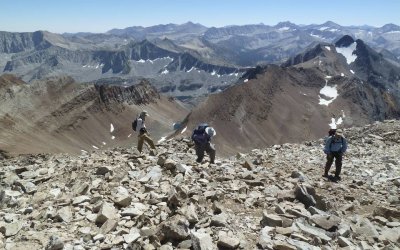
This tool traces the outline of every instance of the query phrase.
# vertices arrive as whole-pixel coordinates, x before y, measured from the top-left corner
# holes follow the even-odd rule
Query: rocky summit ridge
[[[321,177],[326,156],[322,152],[323,139],[296,144],[282,144],[263,149],[255,149],[247,154],[240,154],[230,158],[217,158],[216,164],[196,164],[193,146],[188,138],[165,141],[158,145],[157,152],[138,153],[135,148],[118,148],[102,151],[96,151],[76,156],[64,154],[51,154],[29,155],[1,159],[0,164],[0,249],[244,249],[398,249],[400,245],[400,175],[398,154],[400,150],[400,121],[386,120],[369,125],[344,129],[350,148],[344,159],[342,182],[331,182]]]

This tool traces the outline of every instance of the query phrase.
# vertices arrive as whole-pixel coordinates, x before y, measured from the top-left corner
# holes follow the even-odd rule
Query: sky
[[[124,28],[134,26],[142,26],[147,27],[152,25],[173,23],[180,24],[190,21],[202,24],[208,27],[220,27],[230,25],[257,24],[275,25],[283,21],[290,21],[296,24],[321,24],[327,21],[332,21],[344,26],[355,25],[367,25],[380,27],[388,23],[400,24],[400,0],[336,0],[332,1],[310,0],[0,0],[0,31],[25,32],[30,32],[38,30],[45,30],[56,33],[73,32],[89,32],[102,33],[114,28]]]

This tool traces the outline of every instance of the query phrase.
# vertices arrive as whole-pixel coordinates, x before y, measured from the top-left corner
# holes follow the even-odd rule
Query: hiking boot
[[[328,178],[330,176],[327,174],[323,174],[322,177]]]
[[[339,176],[335,176],[335,179],[339,181],[341,180],[341,177]]]

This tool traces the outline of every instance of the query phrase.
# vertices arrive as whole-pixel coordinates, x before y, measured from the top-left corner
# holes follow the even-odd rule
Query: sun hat
[[[144,110],[140,113],[140,115],[141,117],[146,116],[148,116],[148,112]]]

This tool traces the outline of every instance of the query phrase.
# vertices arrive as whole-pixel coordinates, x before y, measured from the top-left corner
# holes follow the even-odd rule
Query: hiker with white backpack
[[[155,150],[156,148],[153,141],[150,136],[150,135],[147,130],[145,124],[145,119],[148,115],[147,111],[142,111],[139,116],[139,117],[136,118],[132,124],[132,129],[139,132],[138,138],[137,149],[141,154],[144,142],[146,142],[151,148],[151,149]]]
[[[202,123],[198,125],[198,126],[193,132],[192,136],[191,137],[195,144],[195,149],[197,157],[196,162],[201,163],[204,157],[206,151],[209,155],[210,159],[210,163],[213,164],[215,161],[216,150],[213,144],[211,144],[211,138],[216,135],[216,133],[215,129],[211,127],[207,124],[206,123]]]

